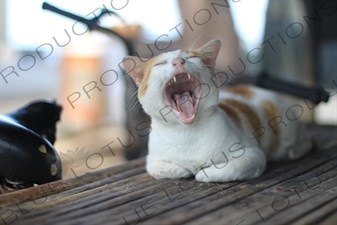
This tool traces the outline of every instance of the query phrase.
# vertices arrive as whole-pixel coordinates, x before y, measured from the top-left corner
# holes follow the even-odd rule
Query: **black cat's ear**
[[[144,62],[141,61],[138,57],[132,56],[128,56],[124,58],[123,59],[123,64],[126,71],[132,78],[136,84],[138,86],[139,86],[143,78],[144,74],[143,72],[144,68]]]
[[[201,53],[201,55],[202,57],[206,63],[207,64],[213,66],[215,65],[215,62],[217,58],[219,51],[221,47],[221,40],[219,39],[214,39],[206,44],[197,50]]]

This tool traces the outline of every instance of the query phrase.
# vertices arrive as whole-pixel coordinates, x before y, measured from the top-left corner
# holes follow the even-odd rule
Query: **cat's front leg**
[[[184,177],[193,176],[192,172],[176,164],[170,162],[159,160],[155,160],[157,161],[148,161],[146,167],[147,170],[150,175],[157,179],[170,178],[179,178]]]
[[[232,158],[225,162],[221,163],[213,164],[208,167],[203,168],[196,174],[195,178],[197,181],[208,182],[226,182],[238,180],[246,180],[254,178],[260,176],[264,172],[266,165],[266,158],[264,153],[258,148],[246,148],[245,153],[241,156],[237,158]]]

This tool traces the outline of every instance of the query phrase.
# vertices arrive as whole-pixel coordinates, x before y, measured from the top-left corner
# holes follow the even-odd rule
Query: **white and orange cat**
[[[251,86],[230,86],[221,90],[217,82],[214,66],[221,44],[220,40],[216,39],[195,50],[178,50],[161,54],[148,60],[130,56],[124,58],[123,63],[126,70],[132,77],[138,87],[138,98],[146,113],[150,115],[152,123],[152,131],[149,138],[149,151],[146,168],[149,174],[156,178],[176,178],[194,176],[197,181],[210,182],[222,182],[251,179],[259,176],[264,172],[267,160],[290,159],[296,159],[307,153],[311,148],[311,142],[295,119],[295,117],[275,93]]]

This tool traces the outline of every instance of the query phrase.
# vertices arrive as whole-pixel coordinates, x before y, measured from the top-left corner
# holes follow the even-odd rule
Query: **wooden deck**
[[[68,180],[64,180],[6,194],[0,195],[0,224],[121,224],[125,225],[140,224],[229,224],[337,224],[337,127],[307,126],[312,136],[316,138],[319,146],[317,150],[305,158],[291,163],[277,163],[269,164],[267,170],[261,177],[248,181],[224,183],[199,183],[192,179],[168,180],[155,180],[146,173],[144,166],[145,160],[141,159]]]

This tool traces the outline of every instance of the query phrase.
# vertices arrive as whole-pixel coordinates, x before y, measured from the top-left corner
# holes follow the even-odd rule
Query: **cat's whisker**
[[[126,109],[129,113],[130,112],[138,105],[136,104],[141,105],[137,103],[139,103],[139,102],[137,94],[138,92],[138,88],[136,88],[134,92],[126,101]]]
[[[129,98],[125,101],[129,102],[128,101],[132,100],[132,98],[133,98],[137,95],[138,91],[138,89],[137,87],[131,96],[129,96]]]
[[[126,111],[129,112],[131,112],[137,104],[138,100],[135,100],[135,102],[131,104],[130,102],[126,108]]]
[[[209,28],[207,30],[206,28],[203,32],[203,33],[200,34],[198,38],[197,36],[197,39],[193,42],[191,46],[190,45],[188,49],[190,50],[193,49],[194,46],[200,38],[206,34]]]
[[[137,108],[138,108],[138,111],[141,105],[139,102],[138,98],[134,103],[131,108],[127,108],[127,112],[131,112]]]
[[[240,83],[232,79],[228,78],[228,81],[232,84],[236,86],[242,85]]]
[[[191,32],[190,35],[190,36],[188,44],[188,50],[191,50],[190,45],[191,47],[192,38],[193,36]]]

